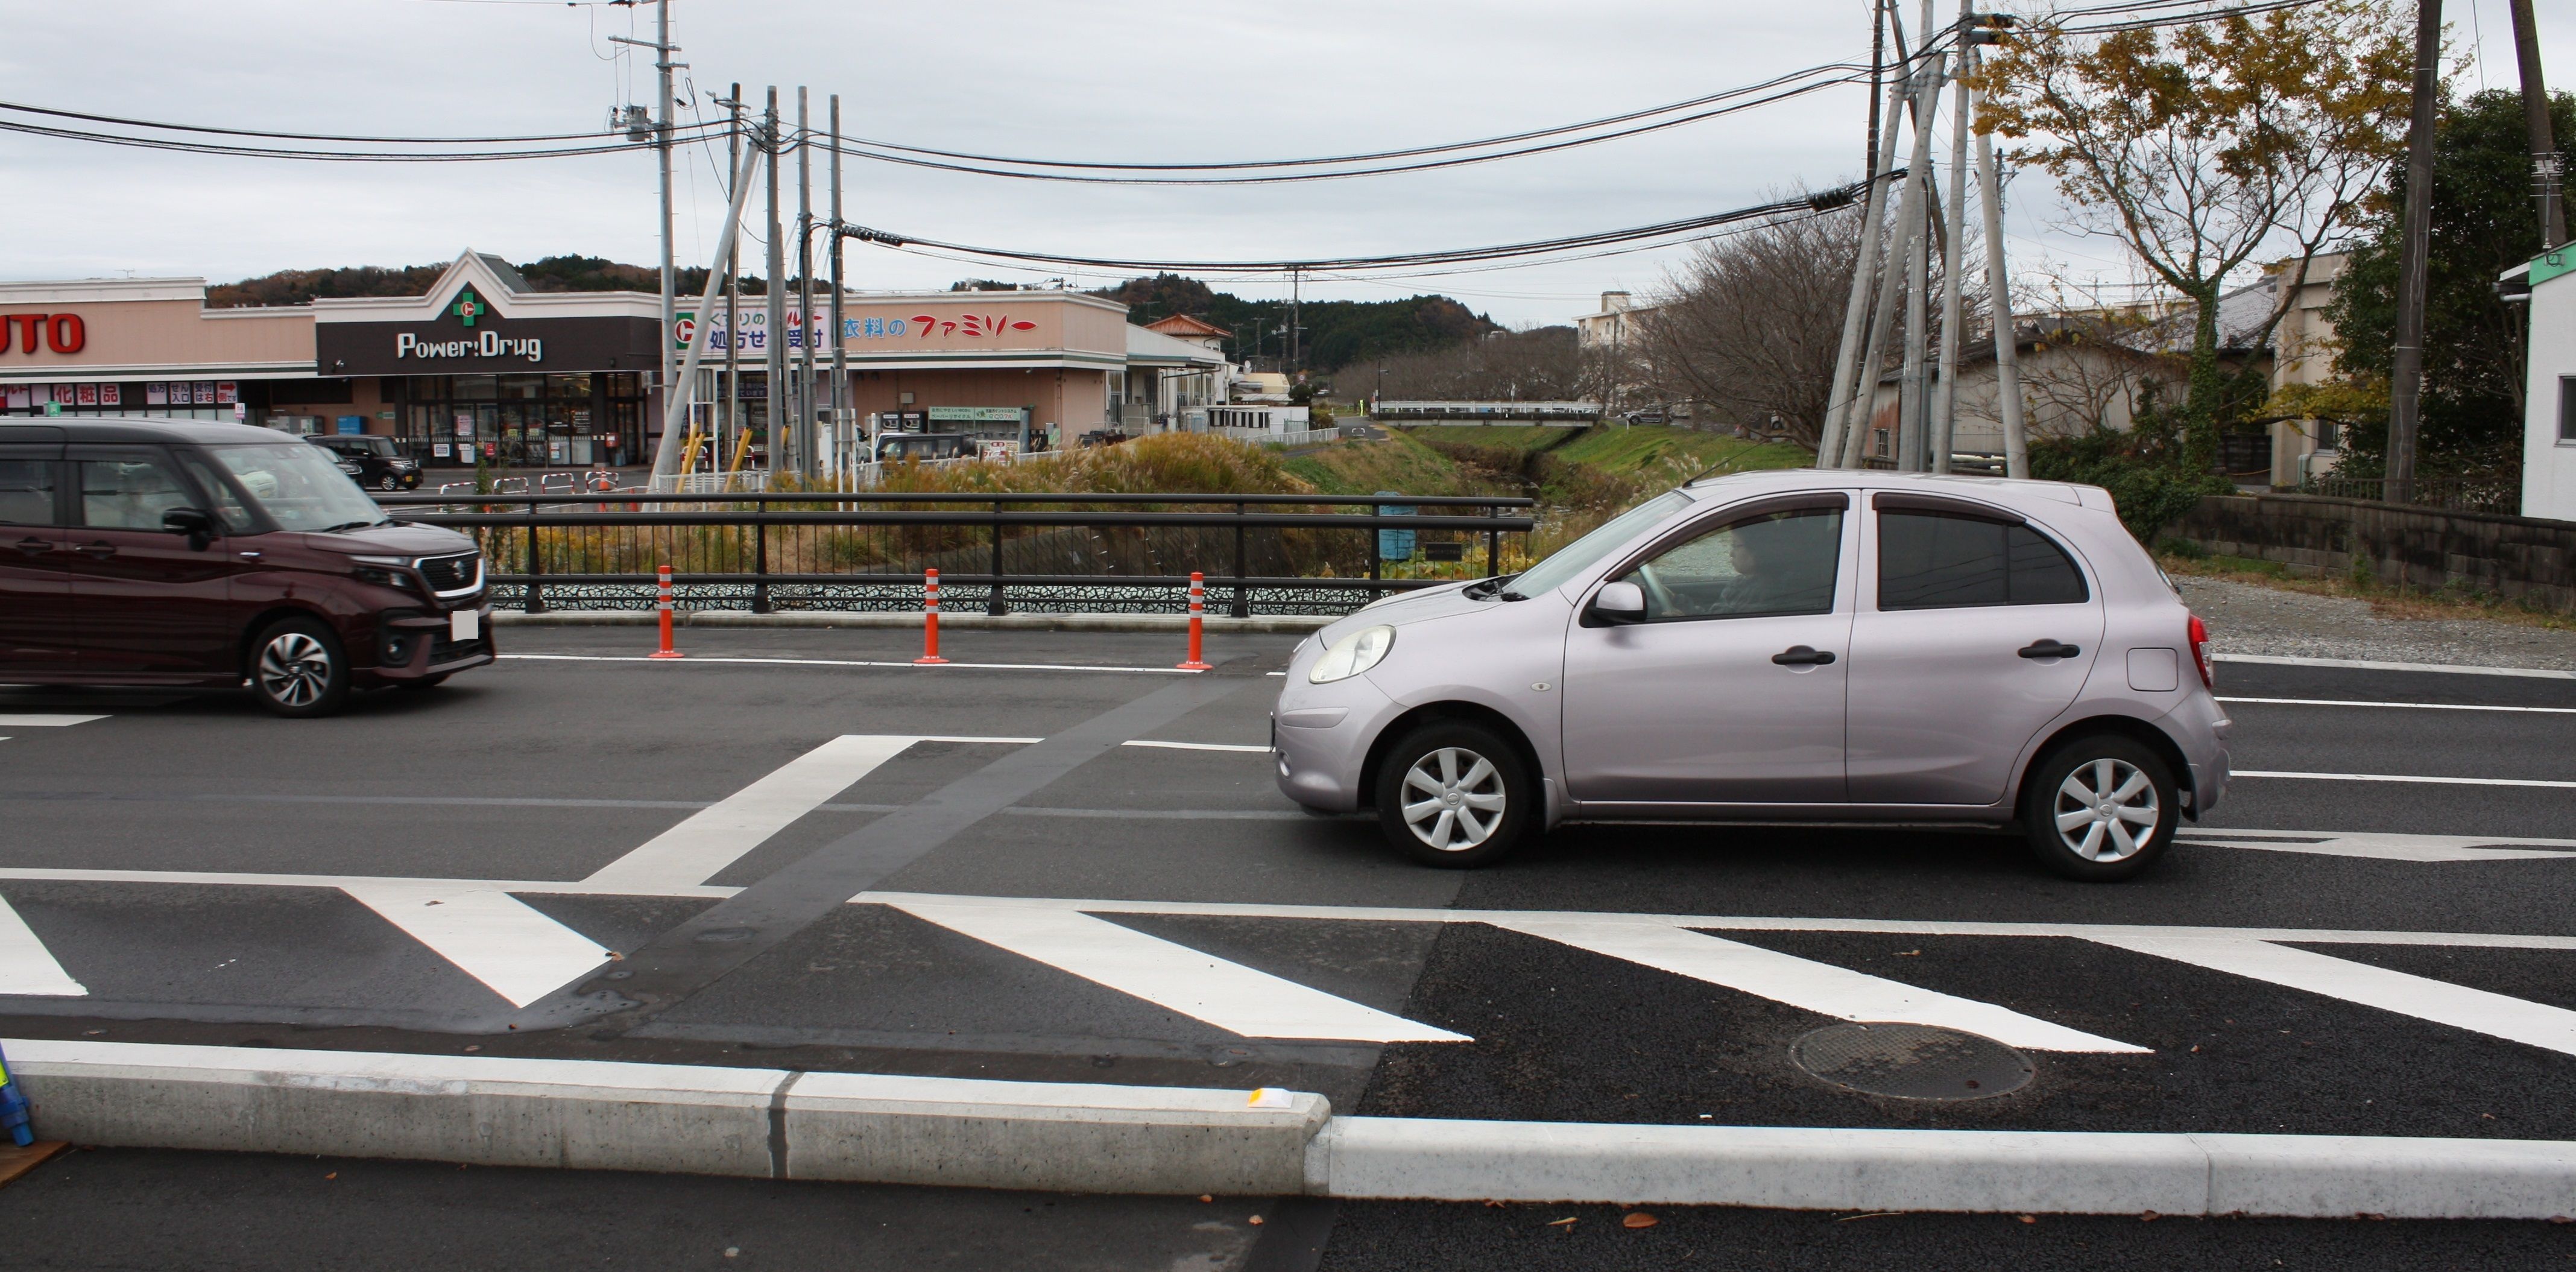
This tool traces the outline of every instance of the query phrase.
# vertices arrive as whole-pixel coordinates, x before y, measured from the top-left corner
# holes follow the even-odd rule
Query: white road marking
[[[2513,713],[2576,714],[2576,707],[2551,707],[2346,700],[2218,696],[2216,700],[2222,703],[2439,710]]]
[[[2576,1056],[2576,1012],[2264,941],[2214,936],[2189,937],[2133,935],[2117,939],[2092,937],[2100,943],[2338,999]]]
[[[2576,672],[2548,669],[2496,667],[2471,665],[2395,662],[2288,656],[2273,656],[2219,653],[2212,656],[2214,662],[2342,668],[2347,669],[2465,674],[2530,678],[2576,679]]]
[[[1955,1029],[1983,1035],[2016,1047],[2063,1052],[2146,1054],[2150,1049],[2081,1032],[1986,1002],[1956,997],[1836,966],[1664,924],[1607,917],[1588,920],[1521,920],[1493,923],[1500,927],[1785,1003],[1803,1010],[1852,1021],[1905,1022]]]
[[[2562,858],[2576,855],[2576,851],[2553,851],[2548,849],[2576,849],[2576,840],[2523,836],[2472,836],[2404,834],[2373,832],[2298,832],[2201,827],[2185,832],[2178,842],[2186,846],[2219,847],[2415,862],[2443,862]]]
[[[681,666],[715,664],[894,668],[911,670],[980,669],[1133,673],[1175,675],[1198,675],[1198,670],[1170,667],[1102,665],[994,663],[954,661],[941,664],[924,665],[908,661],[852,660],[691,655],[681,660],[657,660],[645,655],[611,656],[511,653],[499,656],[504,659],[622,663],[648,663],[661,666]]]
[[[907,903],[897,907],[915,916],[1014,953],[1246,1037],[1393,1042],[1465,1042],[1473,1039],[1393,1015],[1077,911],[966,904]]]
[[[1135,739],[1126,741],[1122,745],[1132,747],[1198,751],[1269,754],[1271,748],[1263,745],[1202,743]]]
[[[19,714],[0,714],[0,727],[66,727],[111,718],[105,715],[23,713]]]
[[[71,977],[4,898],[0,896],[0,995],[67,997],[87,996],[89,990]]]
[[[597,969],[611,958],[611,952],[498,889],[386,882],[343,887],[343,891],[519,1008]]]
[[[2237,770],[2232,773],[2233,778],[2332,781],[2559,789],[2576,789],[2576,781],[2558,780],[2311,772]]]
[[[594,873],[587,881],[594,886],[651,892],[663,887],[698,885],[921,739],[912,735],[843,735],[815,748],[716,804],[702,810]]]

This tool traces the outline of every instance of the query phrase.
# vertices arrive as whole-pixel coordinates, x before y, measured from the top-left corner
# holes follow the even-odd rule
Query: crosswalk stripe
[[[896,908],[939,926],[1246,1037],[1379,1042],[1467,1042],[1471,1038],[1403,1018],[1093,916],[1069,910],[905,902]]]
[[[2564,858],[2576,855],[2576,841],[2536,837],[2435,835],[2364,832],[2290,832],[2204,828],[2185,833],[2177,842],[2186,847],[2217,847],[2414,862],[2445,862]]]
[[[591,875],[586,883],[601,888],[631,888],[641,892],[701,884],[768,839],[923,738],[912,735],[843,735],[824,743],[723,800],[696,813]]]
[[[2096,942],[2434,1022],[2576,1056],[2576,1012],[2278,944],[2238,937],[2140,933],[2090,936]]]
[[[1777,1001],[1815,1013],[1853,1021],[1905,1022],[1963,1030],[2019,1047],[2060,1052],[2146,1053],[2149,1049],[2081,1032],[1988,1003],[1960,998],[1831,965],[1662,923],[1615,919],[1487,919],[1493,925]]]
[[[498,889],[403,883],[345,886],[342,890],[519,1008],[587,974],[609,960],[611,952]]]
[[[87,988],[71,977],[4,898],[0,896],[0,995],[67,997],[87,996]]]

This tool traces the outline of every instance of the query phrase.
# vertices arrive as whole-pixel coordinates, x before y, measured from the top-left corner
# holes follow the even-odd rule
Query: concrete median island
[[[2576,1212],[2576,1142],[2350,1136],[1886,1130],[1639,1125],[1336,1117],[1323,1096],[1293,1091],[1050,1083],[587,1061],[9,1039],[5,1044],[45,1136],[91,1145],[405,1158],[477,1164],[1133,1194],[1319,1195],[1345,1198],[1702,1204],[1814,1209],[2425,1218],[2553,1218]]]

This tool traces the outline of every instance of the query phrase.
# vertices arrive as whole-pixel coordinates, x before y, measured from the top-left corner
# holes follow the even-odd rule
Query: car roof
[[[1905,490],[1928,494],[1946,493],[2018,508],[2047,509],[2050,505],[2112,508],[2109,494],[2097,487],[2062,482],[1952,474],[1907,473],[1882,470],[1800,468],[1739,473],[1696,479],[1682,488],[1698,500],[1731,500],[1749,495],[1823,488],[1873,490]]]
[[[292,436],[270,429],[226,422],[134,415],[112,416],[48,417],[38,421],[0,423],[0,442],[65,442],[74,444],[118,442],[190,442],[207,445],[281,442],[293,440]]]

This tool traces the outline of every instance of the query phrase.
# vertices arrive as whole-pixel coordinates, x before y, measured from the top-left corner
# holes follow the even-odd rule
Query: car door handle
[[[1835,661],[1836,655],[1829,651],[1820,651],[1805,645],[1796,645],[1780,653],[1773,655],[1771,661],[1780,665],[1828,665]]]
[[[56,546],[52,540],[30,537],[19,541],[13,546],[26,555],[33,556],[53,551]]]
[[[2061,658],[2077,657],[2081,652],[2080,646],[2072,644],[2063,644],[2048,638],[2043,638],[2017,651],[2019,657],[2026,659]]]
[[[114,555],[117,550],[114,545],[104,542],[98,542],[87,545],[76,546],[73,551],[102,560]]]

